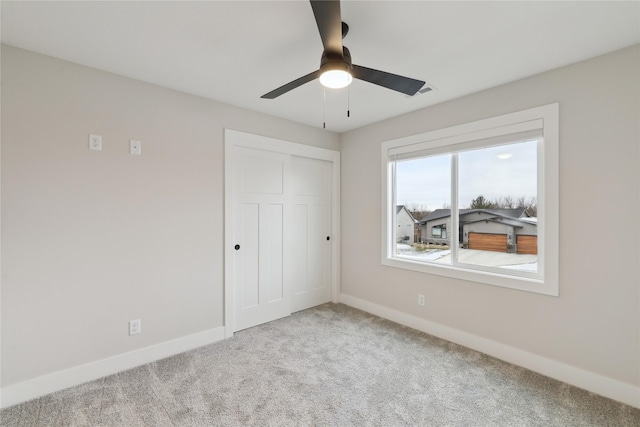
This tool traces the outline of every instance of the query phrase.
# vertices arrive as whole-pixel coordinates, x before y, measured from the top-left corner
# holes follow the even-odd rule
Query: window
[[[446,233],[446,225],[439,225],[437,226],[433,226],[432,229],[432,234],[431,232],[432,237],[437,238],[445,239],[447,238]]]
[[[382,145],[384,204],[383,264],[390,266],[551,295],[558,294],[558,103],[387,142]],[[415,243],[398,246],[395,209],[398,205],[427,207],[429,214],[418,222]]]

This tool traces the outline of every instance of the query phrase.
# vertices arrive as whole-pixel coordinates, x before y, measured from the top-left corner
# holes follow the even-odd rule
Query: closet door
[[[338,245],[339,175],[340,165],[338,152],[317,147],[289,142],[227,129],[225,133],[225,229],[224,314],[225,336],[232,337],[234,332],[284,317],[294,312],[329,302],[337,295],[339,275]]]
[[[290,188],[290,176],[291,156],[283,154],[242,147],[235,147],[233,166],[234,207],[232,220],[234,224],[233,258],[234,280],[234,330],[237,331],[287,316],[291,313],[290,262],[291,247]]]
[[[329,302],[331,298],[331,261],[332,257],[331,214],[331,189],[332,163],[328,161],[303,157],[293,156],[292,161],[292,197],[293,201],[292,224],[292,242],[293,246],[292,261],[292,312],[298,311]]]

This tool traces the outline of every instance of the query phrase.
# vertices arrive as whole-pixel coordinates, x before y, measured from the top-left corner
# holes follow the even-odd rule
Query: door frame
[[[333,150],[287,141],[238,131],[230,129],[225,129],[224,137],[225,141],[224,166],[224,307],[224,325],[226,338],[232,337],[234,329],[234,295],[233,246],[234,221],[233,212],[234,207],[233,174],[231,166],[234,160],[235,147],[243,147],[286,154],[293,156],[304,157],[331,162],[332,166],[331,175],[331,264],[331,301],[337,304],[340,286],[340,152]]]

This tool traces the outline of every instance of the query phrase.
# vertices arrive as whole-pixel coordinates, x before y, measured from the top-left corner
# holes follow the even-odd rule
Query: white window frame
[[[382,265],[525,291],[554,296],[559,294],[559,103],[539,107],[389,141],[382,143],[381,163],[382,187]],[[506,142],[514,135],[520,135],[528,132],[541,134],[542,139],[538,144],[538,271],[534,273],[514,270],[502,271],[477,265],[459,264],[451,265],[425,262],[394,255],[396,221],[395,216],[395,158],[412,158],[417,152],[427,155],[456,152],[462,149],[495,145],[502,140]],[[458,211],[456,196],[457,185],[454,172],[452,179],[451,215]],[[458,238],[458,232],[454,227],[448,235],[455,242]],[[452,245],[452,250],[457,251],[457,245]]]

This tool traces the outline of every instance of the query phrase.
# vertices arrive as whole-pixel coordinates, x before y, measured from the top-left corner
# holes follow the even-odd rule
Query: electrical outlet
[[[139,319],[135,319],[137,320],[133,320],[129,321],[129,335],[133,335],[141,333],[141,320]]]
[[[421,294],[419,294],[418,297],[418,305],[421,306],[425,306],[425,295]]]

